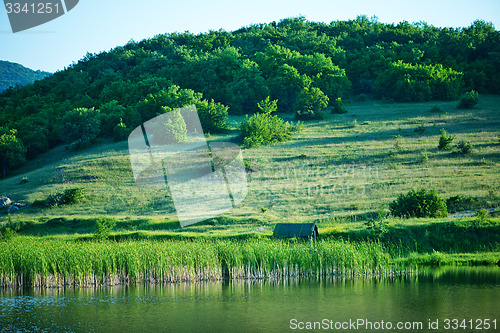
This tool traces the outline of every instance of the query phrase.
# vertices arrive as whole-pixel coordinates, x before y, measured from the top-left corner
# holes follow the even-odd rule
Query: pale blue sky
[[[405,21],[414,22],[423,21],[438,27],[461,27],[468,26],[478,18],[493,23],[496,29],[500,29],[500,0],[440,0],[386,1],[350,0],[338,1],[316,0],[288,0],[284,1],[262,0],[233,1],[229,0],[180,1],[158,0],[131,1],[125,0],[80,0],[79,4],[65,15],[45,24],[26,31],[13,34],[10,27],[6,11],[0,7],[0,59],[20,63],[28,68],[52,71],[60,70],[83,57],[88,52],[97,53],[125,44],[131,39],[138,41],[161,33],[190,31],[194,33],[223,29],[229,31],[255,23],[266,23],[288,17],[303,15],[310,21],[319,21],[328,23],[332,21],[352,19],[359,15],[377,16],[380,22],[388,23]]]

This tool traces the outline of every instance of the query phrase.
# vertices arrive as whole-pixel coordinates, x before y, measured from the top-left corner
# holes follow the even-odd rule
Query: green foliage
[[[8,170],[17,167],[21,165],[25,162],[26,158],[26,149],[20,139],[16,138],[17,132],[16,130],[10,130],[5,133],[0,135],[0,166],[2,170],[2,176],[5,177]]]
[[[75,204],[81,202],[85,199],[85,193],[86,187],[76,187],[78,188],[73,188],[65,190],[65,191],[50,195],[47,198],[44,202],[44,205],[49,207],[56,206],[66,205],[71,204]]]
[[[460,154],[466,155],[471,154],[473,151],[473,146],[471,142],[469,141],[467,141],[461,140],[457,145],[458,150]]]
[[[75,108],[77,109],[70,110],[66,112],[62,119],[61,124],[62,129],[61,134],[64,140],[69,143],[69,150],[77,150],[85,147],[94,141],[100,133],[100,111],[93,108]]]
[[[368,242],[358,243],[345,241],[327,240],[317,241],[312,249],[310,243],[267,239],[249,239],[245,241],[221,240],[171,240],[161,241],[145,240],[114,242],[91,241],[87,242],[71,242],[56,239],[18,238],[12,241],[0,243],[0,253],[9,253],[0,258],[0,285],[23,283],[24,287],[39,285],[46,286],[61,286],[65,284],[83,286],[102,285],[116,281],[128,281],[132,283],[151,281],[166,283],[187,281],[216,280],[223,278],[256,277],[321,276],[335,272],[351,276],[394,270],[391,266],[388,250],[379,242]]]
[[[276,115],[258,113],[249,118],[247,116],[243,122],[239,126],[244,143],[244,147],[248,148],[288,141],[291,137],[292,131],[292,126]]]
[[[476,218],[479,223],[483,223],[487,222],[489,217],[490,217],[489,211],[483,208],[480,208],[477,213],[476,216]]]
[[[95,227],[94,235],[95,239],[102,241],[108,239],[112,230],[116,225],[116,220],[111,218],[106,217],[102,216],[104,217],[100,217],[96,220]]]
[[[448,198],[446,202],[448,211],[452,213],[468,210],[477,209],[484,205],[484,201],[474,197],[467,196],[459,195]]]
[[[110,102],[102,104],[99,109],[101,117],[101,135],[107,136],[114,135],[114,129],[118,123],[123,123],[123,119],[125,119],[125,122],[130,125],[130,124],[135,125],[138,123],[138,119],[132,119],[135,118],[131,116],[126,108],[118,103],[119,102],[115,100],[110,101]]]
[[[229,129],[228,118],[228,111],[229,107],[224,105],[220,103],[216,103],[213,99],[209,101],[204,100],[196,103],[197,110],[203,129],[207,133],[221,133],[226,131]]]
[[[416,190],[412,189],[406,194],[400,194],[396,200],[389,204],[389,208],[392,215],[403,217],[445,217],[448,215],[446,202],[443,198],[439,196],[435,190],[430,190],[422,189]]]
[[[88,54],[67,68],[23,87],[9,88],[0,94],[0,122],[4,127],[19,129],[18,137],[27,150],[26,156],[30,159],[60,144],[63,138],[72,150],[89,145],[89,136],[68,140],[62,119],[67,111],[77,108],[100,109],[101,116],[100,135],[114,138],[114,128],[121,118],[130,130],[162,113],[161,107],[177,108],[206,101],[221,103],[221,107],[209,107],[202,124],[207,132],[215,133],[215,129],[225,129],[222,109],[234,114],[249,114],[257,111],[257,103],[268,96],[273,100],[278,100],[279,111],[294,113],[299,94],[305,89],[318,88],[329,100],[329,105],[335,110],[335,99],[347,97],[351,92],[399,101],[448,100],[458,97],[462,84],[467,91],[474,90],[483,93],[500,93],[500,72],[498,62],[500,32],[489,23],[477,20],[469,27],[458,29],[440,28],[418,23],[384,24],[362,16],[353,20],[332,22],[328,24],[307,21],[302,18],[292,18],[266,24],[255,24],[230,32],[219,30],[200,34],[184,33],[162,34],[97,54]],[[7,72],[0,70],[0,83],[6,77],[24,75],[20,66],[9,64]],[[305,118],[315,117],[316,109],[301,110]],[[214,113],[221,116],[214,126],[208,124]]]
[[[476,104],[478,104],[479,100],[479,93],[473,90],[472,91],[466,92],[461,98],[457,106],[458,109],[473,109]]]
[[[184,119],[178,110],[169,111],[168,108],[164,108],[165,112],[169,112],[170,116],[165,123],[164,123],[159,126],[163,126],[162,130],[165,134],[165,138],[166,142],[171,143],[175,143],[184,142],[187,137],[187,128]]]
[[[347,113],[347,109],[345,108],[341,97],[339,97],[335,99],[331,99],[330,103],[332,107],[332,113],[337,114]]]
[[[266,113],[256,113],[250,118],[247,116],[243,122],[238,125],[244,142],[244,147],[248,148],[277,143],[286,141],[290,139],[293,131],[294,131],[294,127],[276,115],[270,113],[276,110],[276,100],[271,102],[268,97],[258,104],[259,109]]]
[[[380,97],[393,99],[399,102],[411,102],[437,100],[452,100],[458,97],[462,84],[463,73],[444,67],[440,64],[434,65],[419,64],[413,65],[399,60],[392,63],[387,69],[379,74],[375,82],[375,92]]]
[[[258,108],[259,109],[261,113],[268,114],[270,114],[277,111],[277,104],[278,100],[275,100],[271,101],[269,96],[266,97],[266,98],[257,104]]]
[[[20,86],[32,83],[37,80],[40,80],[52,74],[48,72],[44,72],[39,70],[35,71],[25,67],[19,64],[0,60],[0,92],[10,87]]]
[[[296,111],[296,118],[301,120],[322,119],[326,118],[323,111],[328,105],[329,99],[320,89],[315,87],[311,87],[310,89],[306,88],[302,89],[298,95],[296,102],[294,107]]]
[[[117,142],[122,141],[127,139],[130,133],[130,131],[127,127],[123,122],[121,118],[120,117],[120,122],[117,124],[113,130],[113,136],[114,142]]]
[[[5,227],[0,233],[0,241],[8,242],[12,240],[17,234],[15,231],[8,227]]]
[[[451,144],[455,137],[454,135],[448,134],[446,130],[445,129],[441,129],[441,132],[438,144],[439,149],[445,150],[449,150],[451,148]]]
[[[428,159],[428,154],[424,152],[422,153],[421,154],[418,159],[418,163],[422,164],[427,163],[427,162],[429,158]]]

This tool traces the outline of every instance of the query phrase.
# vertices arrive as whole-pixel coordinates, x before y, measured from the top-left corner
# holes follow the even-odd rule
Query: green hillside
[[[168,109],[194,104],[207,115],[206,120],[217,118],[219,122],[208,131],[214,133],[225,128],[226,112],[233,115],[257,112],[257,104],[267,97],[277,101],[278,111],[301,119],[322,118],[321,110],[350,99],[373,97],[380,100],[402,102],[446,101],[458,99],[465,91],[475,90],[481,94],[500,94],[500,32],[490,23],[477,20],[468,28],[439,28],[421,23],[384,24],[361,15],[355,20],[324,23],[307,21],[303,16],[264,24],[256,24],[230,32],[219,30],[195,35],[187,32],[163,34],[139,41],[134,41],[99,54],[89,54],[66,69],[31,85],[0,93],[0,135],[6,135],[5,140],[17,146],[17,158],[0,157],[6,172],[22,165],[26,158],[31,159],[61,144],[66,144],[75,149],[95,143],[96,138],[109,138],[118,124],[127,132]],[[92,110],[84,114],[95,119],[90,133],[75,131],[67,123],[83,110]]]
[[[201,34],[179,33],[160,35],[98,54],[90,54],[65,70],[26,86],[9,89],[0,94],[0,198],[10,198],[11,206],[0,208],[0,285],[33,285],[50,286],[151,281],[176,281],[244,277],[406,274],[408,266],[452,264],[498,264],[500,260],[500,111],[500,32],[487,22],[477,21],[467,28],[448,29],[419,24],[384,24],[362,17],[347,22],[315,23],[301,17],[241,28],[235,32],[215,31]],[[154,117],[188,105],[196,106],[207,142],[233,142],[242,149],[249,189],[245,200],[223,215],[181,229],[169,190],[139,188],[133,177],[127,139],[132,130]],[[319,230],[318,242],[271,238],[278,222],[315,222]],[[174,111],[173,121],[154,127],[181,142],[186,138],[187,123]],[[201,186],[191,190],[197,198],[206,192]]]
[[[342,114],[329,114],[325,120],[307,122],[300,133],[287,143],[243,150],[249,184],[249,193],[244,202],[229,212],[223,219],[209,222],[225,226],[211,228],[204,224],[181,230],[176,222],[175,211],[169,194],[163,191],[140,189],[134,182],[126,142],[113,143],[106,142],[78,152],[69,152],[62,147],[50,151],[29,162],[17,175],[0,181],[0,197],[7,196],[14,201],[33,205],[14,214],[20,218],[41,225],[28,233],[92,233],[95,216],[103,215],[114,216],[120,220],[119,229],[126,233],[143,229],[165,234],[167,228],[189,233],[194,231],[229,234],[256,229],[260,232],[270,233],[275,222],[318,222],[321,228],[364,228],[363,223],[372,219],[381,212],[387,213],[389,204],[401,193],[405,193],[413,188],[435,189],[444,199],[460,195],[477,199],[478,205],[469,208],[493,208],[499,205],[500,146],[499,141],[500,115],[498,108],[500,96],[482,96],[480,104],[473,110],[456,109],[456,102],[401,104],[370,101],[347,104],[348,113]],[[75,204],[50,207],[37,206],[36,202],[45,200],[54,194],[78,187],[85,187],[85,201]],[[42,229],[43,224],[52,218],[61,218],[91,221],[75,223],[74,229]],[[441,128],[456,136],[451,150],[439,150],[438,145]],[[238,132],[234,129],[226,134],[206,136],[208,141],[223,140],[237,140]],[[461,141],[469,141],[473,147],[472,154],[461,154],[456,145]],[[231,121],[241,121],[243,117],[231,115]]]
[[[0,92],[10,87],[14,87],[17,85],[23,86],[32,83],[37,80],[41,80],[48,76],[52,74],[52,73],[41,71],[39,70],[35,71],[25,67],[19,64],[0,60]]]

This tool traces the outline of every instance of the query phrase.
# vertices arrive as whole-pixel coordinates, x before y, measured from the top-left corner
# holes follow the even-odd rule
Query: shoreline
[[[424,267],[451,266],[500,266],[500,252],[452,253],[435,252],[431,253],[403,252],[402,248],[391,248],[379,242],[358,242],[338,240],[320,240],[315,243],[269,239],[257,239],[245,241],[218,240],[188,241],[179,241],[79,242],[30,238],[21,238],[0,243],[0,288],[34,288],[95,287],[143,283],[158,284],[205,281],[238,280],[251,280],[320,277],[350,277],[371,278],[410,275]]]

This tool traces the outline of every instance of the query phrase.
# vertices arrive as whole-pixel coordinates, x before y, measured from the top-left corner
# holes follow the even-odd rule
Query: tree
[[[127,139],[130,133],[130,131],[127,127],[123,122],[121,118],[120,117],[120,122],[115,126],[113,130],[113,134],[114,142],[117,142],[122,141]]]
[[[65,141],[71,143],[70,146],[76,149],[80,148],[96,139],[96,138],[100,132],[100,114],[99,110],[83,108],[78,108],[66,112],[62,120],[62,128],[61,135]]]
[[[315,87],[309,88],[311,89],[305,88],[300,92],[298,96],[295,104],[296,116],[299,119],[307,120],[310,119],[318,119],[324,117],[324,115],[322,112],[328,105],[329,99],[320,89]]]
[[[266,97],[266,98],[257,104],[258,108],[259,109],[261,113],[267,114],[271,114],[273,112],[277,111],[277,104],[278,100],[275,100],[271,101],[269,96]]]
[[[0,163],[2,170],[2,174],[4,178],[8,169],[14,168],[21,165],[25,163],[26,159],[26,149],[23,144],[21,140],[16,137],[17,133],[16,129],[11,129],[5,133],[0,136]]]
[[[169,144],[182,142],[186,140],[187,136],[187,131],[186,124],[179,110],[175,110],[171,111],[168,107],[164,107],[163,110],[169,113],[170,116],[163,125],[164,127],[163,129],[165,133],[165,139]]]

